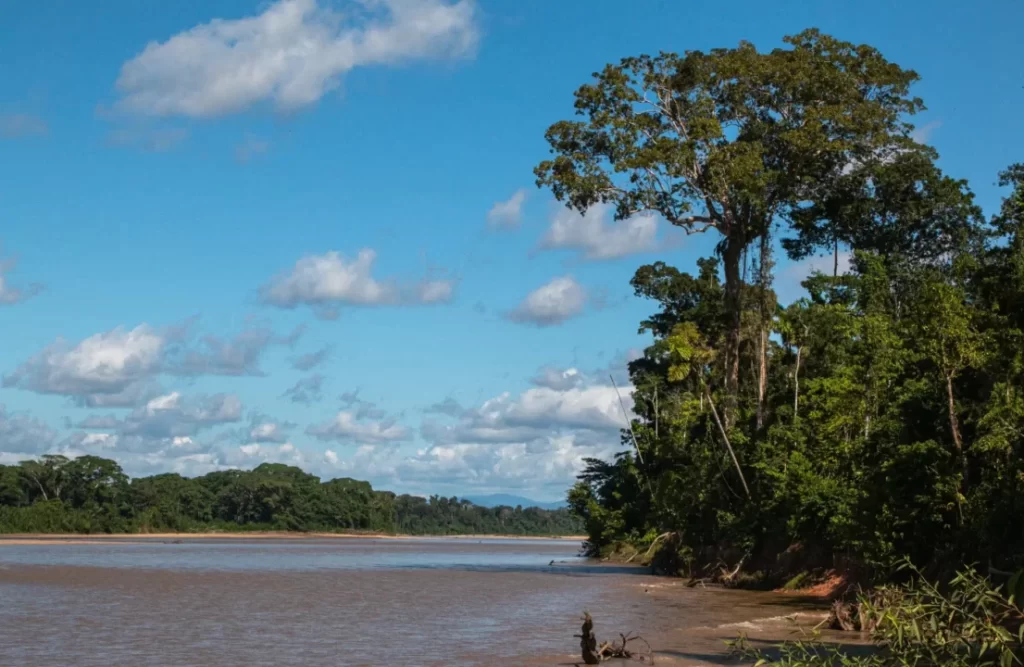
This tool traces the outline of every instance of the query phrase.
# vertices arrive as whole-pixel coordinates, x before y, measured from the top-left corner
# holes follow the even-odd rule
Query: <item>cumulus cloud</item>
[[[167,340],[167,334],[144,324],[128,331],[121,326],[107,332],[95,334],[73,345],[62,339],[56,340],[3,378],[3,386],[24,389],[39,393],[69,396],[87,405],[124,405],[125,401],[138,399],[146,393],[146,387],[151,377],[159,368]]]
[[[515,397],[506,392],[485,402],[478,408],[462,410],[455,422],[448,424],[425,422],[421,430],[423,438],[438,444],[473,444],[525,442],[575,431],[590,431],[614,436],[625,424],[614,388],[604,383],[595,383],[563,389],[536,387],[527,390]],[[631,387],[622,387],[622,397],[628,411],[632,409]]]
[[[452,417],[458,417],[464,414],[467,410],[452,397],[447,397],[442,401],[428,406],[424,411],[428,413],[433,413],[440,414]]]
[[[357,420],[367,419],[374,420],[381,420],[387,418],[387,412],[379,407],[373,402],[364,400],[359,397],[359,390],[344,392],[338,397],[344,407],[351,410]]]
[[[314,374],[297,382],[292,387],[286,390],[282,396],[286,397],[294,403],[310,404],[321,401],[323,397],[323,393],[322,389],[325,378],[322,374]]]
[[[224,394],[186,399],[177,391],[151,399],[143,406],[133,411],[117,425],[116,430],[123,435],[137,435],[149,438],[168,438],[194,436],[200,431],[224,424],[241,421],[242,405],[237,396]]]
[[[612,220],[613,208],[610,204],[597,204],[592,206],[582,215],[570,208],[559,208],[553,216],[548,229],[538,245],[541,250],[574,250],[583,258],[589,260],[608,260],[658,249],[658,218],[654,214],[642,213],[621,221]]]
[[[570,276],[556,278],[528,294],[521,304],[506,316],[514,322],[544,327],[558,325],[582,313],[587,301],[586,291]]]
[[[522,208],[526,198],[526,192],[523,188],[515,192],[508,200],[496,202],[489,211],[487,215],[488,227],[492,230],[505,230],[518,228],[521,222]]]
[[[288,441],[280,444],[250,443],[226,449],[220,454],[220,461],[225,467],[247,469],[255,467],[262,463],[280,463],[299,467],[309,472],[310,462],[301,450]]]
[[[478,37],[473,0],[374,0],[340,13],[313,0],[277,0],[258,15],[237,19],[217,19],[177,34],[162,42],[150,42],[139,55],[123,64],[116,85],[121,97],[116,106],[123,111],[159,116],[209,117],[240,112],[261,103],[270,103],[279,110],[292,111],[312,104],[339,86],[344,74],[360,66],[391,65],[418,59],[464,57],[474,52]]]
[[[56,438],[56,432],[49,428],[46,424],[23,412],[9,412],[4,404],[0,404],[0,452],[6,452],[20,454],[32,454],[46,451],[52,446]]]
[[[307,256],[297,261],[291,270],[278,275],[261,287],[261,297],[265,303],[290,309],[302,304],[329,308],[342,304],[363,306],[440,303],[450,300],[454,286],[452,282],[441,279],[424,280],[417,284],[400,284],[393,280],[379,281],[371,275],[376,253],[371,249],[362,249],[354,260],[349,261],[337,252],[332,251],[322,255]]]
[[[535,376],[530,380],[532,384],[537,386],[560,391],[571,389],[580,386],[585,380],[585,376],[577,369],[572,367],[564,369],[560,369],[548,366],[541,368]]]
[[[302,371],[309,371],[323,364],[329,357],[331,350],[331,346],[327,345],[320,349],[315,351],[300,355],[291,359],[290,363],[294,369]]]
[[[42,291],[42,286],[38,284],[31,284],[25,287],[16,287],[9,282],[6,276],[7,273],[14,269],[16,262],[14,259],[6,259],[0,258],[0,305],[13,305],[24,301],[28,299]]]
[[[333,420],[325,423],[308,427],[306,433],[321,440],[332,440],[341,442],[364,443],[382,443],[403,441],[409,439],[410,433],[407,428],[399,424],[392,418],[375,419],[369,418],[361,419],[355,411],[349,410],[343,410],[338,412]]]
[[[275,419],[258,411],[254,411],[249,416],[248,424],[241,428],[222,433],[218,440],[246,444],[260,443],[265,444],[281,444],[289,441],[289,432],[294,428],[295,424]]]
[[[356,448],[346,457],[328,448],[318,460],[309,462],[325,477],[348,476],[374,480],[375,485],[424,495],[438,493],[461,495],[471,491],[479,493],[517,490],[533,497],[560,498],[573,482],[587,457],[609,457],[619,449],[611,440],[595,442],[568,434],[529,442],[436,444],[411,453],[395,445],[363,445]]]
[[[271,329],[264,327],[248,327],[232,338],[224,338],[213,335],[207,335],[201,338],[197,348],[177,350],[167,364],[166,371],[173,374],[193,376],[200,375],[250,376],[264,375],[259,365],[265,352],[272,345],[293,346],[305,329],[300,326],[287,336],[276,336]]]
[[[121,422],[113,415],[91,415],[82,420],[75,425],[79,428],[86,429],[104,429],[108,430],[117,428]]]
[[[129,476],[141,476],[172,472],[188,476],[200,475],[230,467],[224,460],[223,454],[191,436],[175,436],[163,438],[154,438],[137,435],[127,435],[111,432],[75,432],[56,445],[50,452],[72,457],[89,454],[115,459]]]
[[[9,113],[0,115],[0,136],[11,139],[16,138],[46,136],[50,130],[46,121],[38,115],[24,113]]]
[[[615,450],[605,445],[583,444],[570,434],[532,443],[512,443],[500,445],[472,444],[436,445],[417,452],[415,456],[407,457],[396,465],[395,476],[407,484],[419,482],[427,489],[443,484],[463,490],[470,488],[499,490],[520,489],[541,489],[544,494],[563,494],[584,466],[584,457],[609,457]]]

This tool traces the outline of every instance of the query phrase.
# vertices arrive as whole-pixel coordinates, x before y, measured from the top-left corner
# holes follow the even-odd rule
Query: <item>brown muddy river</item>
[[[355,539],[197,539],[171,543],[159,540],[37,544],[0,541],[0,666],[236,666],[305,665],[570,665],[578,661],[579,618],[583,609],[592,612],[599,640],[632,630],[641,633],[658,653],[656,664],[727,664],[723,640],[742,632],[778,638],[787,635],[785,615],[817,611],[798,601],[769,594],[685,588],[680,581],[649,576],[643,569],[600,566],[575,557],[579,546],[569,541],[447,539],[401,540]]]

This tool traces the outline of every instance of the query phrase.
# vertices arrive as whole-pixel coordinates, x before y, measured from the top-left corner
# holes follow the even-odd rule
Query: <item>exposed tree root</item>
[[[580,638],[581,654],[584,664],[595,665],[609,659],[629,659],[649,664],[654,664],[654,655],[649,643],[640,636],[632,633],[620,634],[620,641],[602,642],[599,647],[593,631],[593,621],[591,616],[588,612],[584,612],[581,634],[573,636]],[[645,647],[641,649],[630,648],[630,642],[642,642]]]

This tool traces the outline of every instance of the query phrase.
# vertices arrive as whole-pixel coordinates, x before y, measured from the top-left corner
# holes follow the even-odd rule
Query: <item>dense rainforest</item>
[[[716,236],[715,252],[687,271],[662,262],[640,267],[631,282],[637,296],[652,301],[655,311],[638,326],[654,340],[630,366],[636,415],[614,460],[589,460],[568,499],[586,527],[591,553],[604,553],[624,544],[650,552],[673,569],[695,574],[738,568],[764,579],[835,567],[881,577],[902,557],[938,574],[976,563],[986,572],[1009,572],[1024,565],[1024,165],[1012,165],[997,176],[1004,196],[1000,210],[985,214],[966,183],[941,171],[936,150],[922,143],[910,120],[925,104],[909,92],[918,75],[885,59],[879,51],[809,30],[786,39],[786,47],[760,53],[752,46],[631,58],[607,67],[574,93],[577,119],[556,123],[546,133],[553,157],[537,166],[538,183],[575,210],[611,204],[620,219],[651,212],[689,233]],[[823,254],[822,268],[803,281],[803,297],[782,304],[775,291],[778,261],[803,262]]]
[[[290,531],[367,531],[421,535],[494,534],[519,535],[576,535],[582,531],[577,519],[567,510],[509,507],[485,508],[457,498],[409,496],[374,490],[368,482],[344,478],[325,481],[298,468],[282,464],[265,463],[250,471],[228,469],[189,479],[173,473],[129,479],[115,461],[89,455],[71,459],[56,454],[10,466],[0,466],[0,533],[120,533],[124,532],[285,530]]]

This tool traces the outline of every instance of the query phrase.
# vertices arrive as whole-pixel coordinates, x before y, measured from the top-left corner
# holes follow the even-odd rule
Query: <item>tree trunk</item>
[[[758,357],[759,361],[758,378],[757,427],[759,431],[763,426],[765,418],[765,401],[767,382],[767,349],[769,324],[774,304],[769,304],[769,292],[771,284],[771,236],[767,229],[761,236],[759,260],[759,277],[761,325]]]
[[[751,494],[737,457],[732,447],[727,434],[726,429],[723,425],[713,401],[710,392],[706,386],[704,390],[707,397],[714,420],[717,425],[725,446],[734,464],[748,498],[750,498]]]
[[[946,373],[946,380],[948,407],[950,426],[955,449],[961,466],[962,471],[961,494],[966,495],[968,480],[968,469],[966,457],[964,450],[955,407],[955,399],[953,389],[953,377],[951,373]]]
[[[834,236],[834,265],[833,276],[835,279],[838,275],[839,253],[839,243],[838,236]]]
[[[794,423],[798,415],[799,399],[799,375],[801,359],[802,347],[798,345],[794,373],[794,397],[793,401]]]
[[[723,413],[723,419],[726,429],[730,427],[735,416],[738,396],[740,360],[740,342],[742,311],[742,293],[741,262],[745,242],[741,235],[733,233],[726,237],[722,254],[725,282],[726,337],[725,346],[725,378],[726,404]]]
[[[48,495],[44,487],[36,476],[32,476],[33,481],[35,481],[44,499],[44,501],[48,501],[49,499]]]
[[[759,430],[763,427],[765,415],[765,400],[767,380],[767,344],[768,336],[766,327],[763,325],[760,333],[759,360],[758,395],[757,414],[757,427]]]

